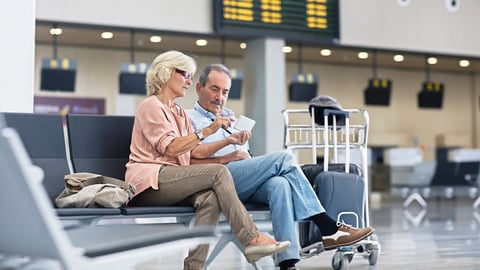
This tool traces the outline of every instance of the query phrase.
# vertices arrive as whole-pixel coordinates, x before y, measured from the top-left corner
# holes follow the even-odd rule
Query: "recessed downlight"
[[[435,57],[430,57],[427,59],[427,63],[431,65],[434,65],[438,63],[438,59]]]
[[[198,39],[199,40],[196,40],[195,44],[197,45],[195,46],[203,47],[208,45],[208,41],[204,39]]]
[[[469,67],[470,65],[470,61],[465,59],[463,59],[459,61],[459,66],[462,67]]]
[[[291,53],[293,50],[294,49],[290,46],[285,46],[282,48],[282,52],[285,53]]]
[[[101,38],[106,39],[112,39],[114,35],[112,32],[105,31],[107,32],[102,32],[101,34]]]
[[[157,35],[153,35],[149,37],[151,38],[149,39],[151,43],[160,43],[162,41],[162,37]]]
[[[325,56],[330,56],[332,53],[333,52],[329,49],[323,49],[320,51],[320,55]]]
[[[55,27],[57,28],[51,28],[50,30],[50,34],[53,35],[61,35],[63,32],[62,28]]]
[[[404,61],[405,59],[405,57],[404,56],[400,54],[397,54],[393,56],[393,61],[399,63]]]
[[[364,59],[368,59],[369,55],[368,52],[362,51],[363,52],[359,52],[357,55],[358,58],[364,60]]]

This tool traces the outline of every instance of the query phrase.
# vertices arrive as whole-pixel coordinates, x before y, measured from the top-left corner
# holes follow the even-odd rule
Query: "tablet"
[[[246,130],[247,131],[251,131],[254,126],[256,122],[256,121],[243,115],[241,115],[237,120],[234,125],[233,128],[237,130],[242,131]]]

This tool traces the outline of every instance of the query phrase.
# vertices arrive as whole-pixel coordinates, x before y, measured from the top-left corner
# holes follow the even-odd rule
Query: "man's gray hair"
[[[203,88],[206,84],[208,79],[208,76],[212,70],[219,71],[217,72],[222,72],[228,75],[231,80],[231,76],[230,71],[225,65],[219,63],[217,64],[211,64],[205,67],[202,71],[199,77],[199,82]]]

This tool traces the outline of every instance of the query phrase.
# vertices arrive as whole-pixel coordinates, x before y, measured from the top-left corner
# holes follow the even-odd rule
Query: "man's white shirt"
[[[209,126],[216,117],[215,115],[207,111],[200,106],[197,101],[194,108],[186,110],[191,122],[194,129],[199,130],[203,129]],[[226,155],[235,151],[236,150],[240,150],[244,151],[248,154],[249,147],[248,142],[243,145],[234,145],[230,144],[222,148],[210,157],[217,157]],[[205,138],[201,143],[207,144],[215,142],[223,139],[231,135],[223,129],[219,129],[217,132]],[[224,108],[221,113],[221,117],[227,117],[236,119],[233,111],[227,108]],[[233,133],[234,132],[239,132],[233,128],[229,128],[229,131]],[[234,126],[235,122],[232,122],[232,126]]]

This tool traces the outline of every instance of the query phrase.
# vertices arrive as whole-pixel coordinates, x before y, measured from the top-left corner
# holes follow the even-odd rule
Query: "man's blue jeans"
[[[288,240],[292,242],[290,248],[276,255],[276,264],[287,259],[300,259],[299,252],[299,245],[296,230],[296,222],[326,211],[320,203],[314,191],[295,160],[292,154],[286,151],[282,151],[260,156],[250,159],[232,162],[225,164],[232,174],[234,181],[236,190],[241,201],[244,202],[268,204],[270,208],[272,219],[274,235],[277,241],[283,241]]]

